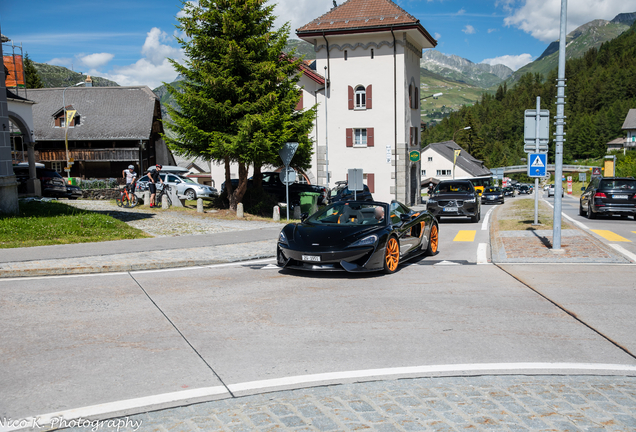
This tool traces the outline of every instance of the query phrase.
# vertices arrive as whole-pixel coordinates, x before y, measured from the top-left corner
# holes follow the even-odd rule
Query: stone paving
[[[204,431],[388,431],[636,431],[636,378],[612,376],[478,376],[472,377],[421,378],[338,385],[278,392],[209,402],[125,417],[121,424],[129,423],[121,431],[193,432]]]

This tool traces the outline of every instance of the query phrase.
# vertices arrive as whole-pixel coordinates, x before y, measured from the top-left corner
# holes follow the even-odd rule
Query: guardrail
[[[587,172],[592,170],[593,166],[573,165],[562,165],[562,172]],[[520,172],[527,172],[527,165],[517,165],[515,166],[511,166],[495,168],[492,170],[499,170],[503,168],[503,174],[509,173]],[[555,164],[548,164],[547,171],[551,172],[555,172]]]

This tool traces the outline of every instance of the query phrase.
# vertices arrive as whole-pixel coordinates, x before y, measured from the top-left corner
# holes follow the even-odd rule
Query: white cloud
[[[115,55],[108,53],[96,53],[80,57],[80,60],[82,64],[90,68],[97,68],[105,65],[113,59]]]
[[[457,15],[462,15],[466,13],[464,12],[466,12],[464,8],[460,9],[457,13]]]
[[[490,28],[487,30],[488,34],[498,31],[498,29],[494,28]]]
[[[504,19],[504,25],[516,27],[530,34],[537,39],[544,42],[549,42],[557,40],[560,34],[560,22],[561,0],[526,0],[520,7],[515,7],[516,3],[511,0],[501,0],[496,3],[512,14]],[[569,2],[567,13],[567,33],[571,32],[579,26],[595,19],[601,19],[610,20],[620,13],[636,11],[636,0],[578,0],[574,2]]]
[[[467,34],[475,34],[476,32],[475,28],[471,25],[466,25],[464,29],[462,31]]]
[[[61,66],[69,68],[73,65],[73,59],[71,58],[54,58],[44,63],[51,65]]]
[[[275,21],[275,28],[280,28],[285,22],[290,22],[290,38],[296,38],[296,30],[313,20],[328,12],[333,6],[332,0],[270,0],[269,4],[276,3],[274,14],[277,17]],[[336,0],[339,6],[345,0]]]
[[[435,40],[439,40],[442,36],[441,34],[436,32],[435,34],[434,32],[434,36]]]
[[[493,65],[502,64],[506,66],[515,71],[527,64],[533,61],[533,57],[529,54],[525,54],[517,55],[506,55],[494,58],[484,59],[481,63]]]

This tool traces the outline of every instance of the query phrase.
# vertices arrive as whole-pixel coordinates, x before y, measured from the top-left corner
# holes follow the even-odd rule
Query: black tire
[[[130,198],[130,207],[134,207],[138,204],[138,200],[136,195],[133,193]]]
[[[285,264],[285,260],[280,247],[278,245],[277,247],[277,251],[276,255],[277,261],[277,266],[282,267],[284,267]]]
[[[593,212],[591,208],[591,204],[589,202],[588,204],[587,215],[586,215],[588,219],[596,219],[596,215]]]
[[[480,211],[474,215],[470,217],[470,222],[474,223],[479,222],[480,218]]]
[[[436,254],[438,249],[439,241],[439,237],[438,239],[439,233],[438,226],[435,222],[431,228],[429,235],[429,239],[427,247],[425,253],[426,256],[431,256]]]
[[[196,194],[196,192],[192,189],[188,189],[185,193],[186,199],[191,200],[195,200],[197,199]]]
[[[116,199],[116,204],[120,207],[122,207],[123,203],[122,202],[122,198],[121,196],[117,198]]]
[[[394,273],[397,269],[399,265],[400,259],[400,254],[399,243],[396,237],[392,236],[387,239],[385,249],[384,268],[383,269],[385,274],[390,274]]]

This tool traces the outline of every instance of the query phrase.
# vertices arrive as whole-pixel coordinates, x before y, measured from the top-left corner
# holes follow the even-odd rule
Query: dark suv
[[[330,190],[329,202],[346,201],[354,200],[354,191],[349,190],[347,181],[338,181],[333,189]],[[367,185],[363,185],[363,191],[355,191],[355,199],[358,201],[373,201],[372,195]]]
[[[441,181],[435,188],[427,203],[427,210],[434,215],[438,219],[442,216],[468,216],[472,222],[478,222],[480,219],[480,202],[479,195],[470,181],[466,180],[449,180],[445,181]]]
[[[41,182],[41,191],[43,196],[48,197],[65,198],[71,196],[67,188],[65,180],[59,173],[54,170],[36,166],[36,176]],[[13,168],[18,183],[18,193],[27,193],[27,181],[29,178],[29,167],[15,165]]]
[[[593,219],[599,214],[611,215],[618,214],[624,217],[631,215],[636,219],[636,180],[632,177],[597,177],[592,179],[587,188],[582,188],[583,192],[580,199],[579,215],[586,215],[588,219]]]

